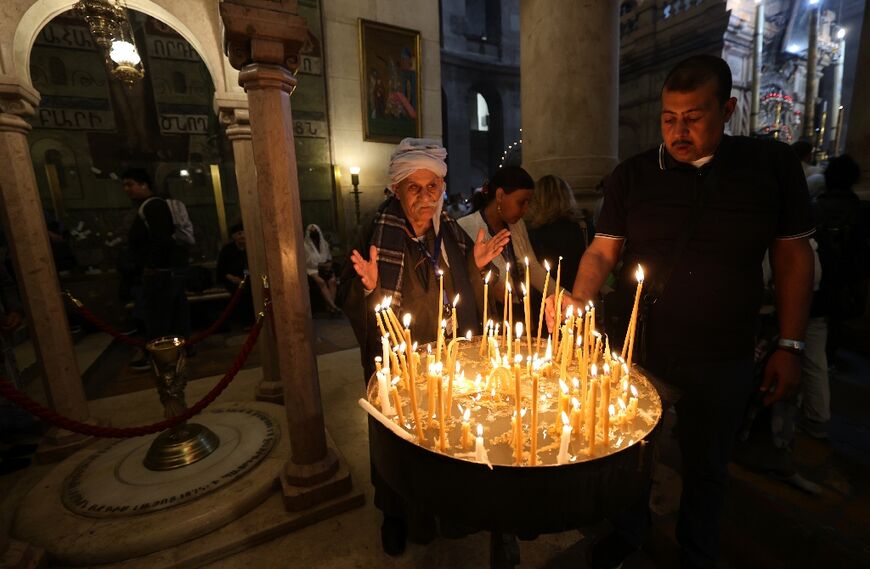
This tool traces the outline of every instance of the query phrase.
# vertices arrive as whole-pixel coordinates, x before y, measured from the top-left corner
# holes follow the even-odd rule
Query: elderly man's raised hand
[[[482,227],[478,233],[475,241],[474,250],[475,263],[478,269],[482,269],[486,266],[496,257],[500,254],[509,241],[510,237],[510,232],[506,229],[499,231],[496,235],[489,239],[485,239],[485,232]]]
[[[377,263],[378,255],[376,246],[372,245],[369,251],[369,260],[364,259],[358,251],[354,249],[351,254],[350,259],[356,272],[359,276],[364,287],[368,291],[375,290],[378,280],[378,267]]]

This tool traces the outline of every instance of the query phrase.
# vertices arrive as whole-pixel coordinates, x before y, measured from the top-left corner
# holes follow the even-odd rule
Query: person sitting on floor
[[[335,301],[337,290],[337,282],[330,247],[319,226],[315,224],[309,224],[305,230],[304,245],[306,256],[306,268],[309,280],[313,282],[320,292],[322,298],[327,305],[327,309],[331,316],[336,316],[340,314],[340,309],[336,306]]]

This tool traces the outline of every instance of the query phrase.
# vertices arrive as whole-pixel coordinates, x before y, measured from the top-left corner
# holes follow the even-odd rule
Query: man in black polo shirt
[[[640,263],[648,277],[643,289],[654,292],[658,300],[649,306],[642,364],[682,393],[676,404],[683,484],[677,533],[683,567],[714,567],[717,560],[719,520],[724,504],[728,457],[739,423],[752,393],[754,330],[762,293],[762,260],[766,249],[770,248],[775,281],[782,348],[769,359],[761,388],[767,405],[793,392],[799,383],[804,334],[812,291],[813,257],[808,238],[813,230],[806,184],[799,162],[786,144],[724,135],[724,128],[734,111],[737,100],[731,97],[731,71],[721,58],[703,55],[684,60],[669,73],[662,91],[661,146],[622,162],[609,177],[596,237],[582,258],[571,301],[581,306],[594,297],[622,254],[624,261],[619,290],[629,299],[635,289],[634,272]],[[640,547],[650,524],[647,496],[633,508],[613,520],[616,530],[590,550],[592,567],[621,567],[622,560]]]

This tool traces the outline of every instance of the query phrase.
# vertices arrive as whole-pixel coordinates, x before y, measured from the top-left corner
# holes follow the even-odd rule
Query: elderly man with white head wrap
[[[351,253],[351,262],[344,270],[337,301],[349,318],[360,345],[364,376],[367,380],[374,371],[374,357],[381,354],[381,342],[373,308],[387,296],[392,296],[392,308],[399,314],[409,313],[414,317],[411,326],[414,337],[421,344],[435,340],[438,327],[438,302],[451,303],[456,294],[460,295],[456,313],[460,333],[481,331],[483,278],[481,273],[502,250],[509,239],[509,232],[505,230],[487,240],[482,229],[473,241],[442,209],[443,202],[446,150],[436,141],[406,138],[398,146],[391,157],[390,170],[392,195],[385,200],[364,232],[361,247]],[[410,527],[410,538],[420,537],[421,521],[431,519],[402,501],[373,469],[372,482],[376,489],[375,503],[385,514],[382,530],[382,545],[388,554],[397,555],[404,551],[406,520]],[[444,293],[440,299],[438,273],[444,271]],[[368,259],[359,252],[367,252]]]
[[[457,307],[458,331],[480,333],[482,312],[482,272],[502,250],[510,237],[506,230],[487,240],[481,230],[475,242],[442,210],[447,151],[435,140],[405,138],[392,154],[389,170],[393,195],[384,200],[362,239],[362,247],[353,251],[339,291],[338,302],[350,319],[362,349],[362,361],[366,379],[374,372],[373,358],[382,350],[373,308],[386,297],[392,297],[392,309],[400,314],[409,313],[413,316],[412,331],[420,343],[436,340],[438,301],[449,305],[456,294],[461,296]],[[444,295],[439,299],[438,271],[444,271]],[[364,258],[360,251],[367,251],[368,259]]]

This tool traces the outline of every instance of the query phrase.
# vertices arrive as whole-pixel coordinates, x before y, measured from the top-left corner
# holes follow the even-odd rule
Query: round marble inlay
[[[278,437],[278,427],[268,415],[255,409],[235,408],[211,410],[194,417],[191,422],[202,424],[212,430],[220,439],[220,446],[207,457],[191,465],[167,471],[150,471],[142,463],[155,435],[118,441],[90,455],[77,466],[64,483],[62,501],[66,508],[79,515],[102,518],[128,516],[157,511],[189,502],[237,480],[268,455]]]

